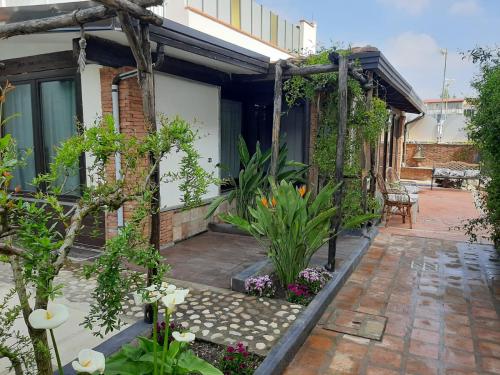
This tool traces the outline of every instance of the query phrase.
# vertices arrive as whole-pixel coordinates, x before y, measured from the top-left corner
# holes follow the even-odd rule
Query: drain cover
[[[380,341],[383,335],[387,321],[386,317],[347,310],[337,309],[332,314],[325,323],[323,327],[325,329],[347,334]]]

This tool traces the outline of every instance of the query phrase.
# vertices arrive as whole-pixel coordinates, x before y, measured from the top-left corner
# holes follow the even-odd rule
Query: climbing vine
[[[365,93],[358,81],[349,77],[348,82],[348,108],[349,108],[345,149],[344,174],[351,177],[347,182],[343,204],[344,220],[362,213],[361,204],[362,199],[361,182],[361,150],[364,140],[374,146],[378,142],[380,135],[386,126],[388,115],[385,102],[375,96],[371,102],[371,106],[367,104]],[[308,100],[315,104],[319,100],[319,110],[318,133],[312,162],[318,167],[320,187],[325,185],[334,178],[338,120],[338,72],[331,72],[312,75],[306,78],[299,76],[295,76],[285,82],[284,87],[286,102],[290,108],[304,100]],[[322,50],[317,54],[309,56],[300,65],[330,64],[329,55],[332,51],[343,54],[350,54],[349,50],[340,51],[334,48]],[[368,208],[376,209],[377,204],[373,198],[369,198]]]

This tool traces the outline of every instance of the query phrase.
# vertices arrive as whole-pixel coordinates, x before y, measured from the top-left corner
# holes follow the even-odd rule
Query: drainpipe
[[[130,71],[118,74],[113,78],[112,83],[112,111],[114,122],[114,129],[116,134],[120,134],[120,121],[119,98],[119,84],[122,80],[136,76],[137,76],[137,69]],[[115,177],[118,182],[122,179],[121,160],[121,155],[118,151],[115,155]],[[118,230],[124,226],[124,220],[123,205],[117,210],[117,222]]]
[[[405,167],[406,165],[406,161],[407,145],[408,125],[409,125],[425,117],[425,113],[421,113],[420,115],[413,119],[405,123],[404,128],[404,134],[403,153],[403,161]]]

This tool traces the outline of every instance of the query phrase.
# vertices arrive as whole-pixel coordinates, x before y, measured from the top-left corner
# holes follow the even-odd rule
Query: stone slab
[[[336,309],[333,312],[322,327],[325,329],[355,336],[367,338],[373,340],[381,341],[387,321],[386,317],[348,310]]]

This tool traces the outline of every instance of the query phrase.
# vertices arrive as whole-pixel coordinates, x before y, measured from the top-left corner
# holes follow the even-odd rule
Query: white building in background
[[[425,117],[408,124],[407,129],[407,142],[412,143],[440,143],[451,144],[464,143],[468,142],[466,127],[470,117],[474,111],[474,107],[463,98],[450,98],[446,99],[430,99],[424,100],[426,110]]]
[[[253,0],[166,0],[163,5],[154,7],[150,9],[160,16],[225,41],[269,57],[271,62],[281,59],[287,59],[298,54],[307,54],[316,52],[317,34],[317,27],[315,23],[303,20],[294,23]],[[59,4],[68,3],[82,3],[88,6],[88,2],[73,0],[0,0],[0,6],[5,7],[44,5],[53,5],[55,14]]]

